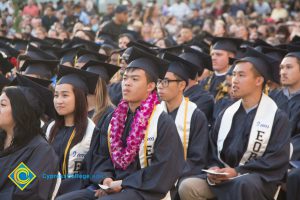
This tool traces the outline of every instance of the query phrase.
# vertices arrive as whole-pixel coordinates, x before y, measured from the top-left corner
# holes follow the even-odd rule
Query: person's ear
[[[179,85],[179,88],[182,92],[186,87],[187,85],[185,81],[180,81],[178,85]]]
[[[156,86],[155,82],[151,82],[147,84],[147,92],[149,92],[149,93],[153,91],[154,90]]]
[[[258,76],[257,78],[256,76],[256,83],[255,81],[256,86],[258,86],[263,85],[264,81],[264,78],[262,76]]]

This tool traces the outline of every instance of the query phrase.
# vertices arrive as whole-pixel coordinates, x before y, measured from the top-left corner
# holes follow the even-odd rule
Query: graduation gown
[[[300,93],[296,95],[289,99],[288,98],[286,95],[284,95],[283,89],[276,91],[275,93],[274,91],[270,96],[276,103],[279,108],[287,113],[287,115],[291,123],[292,130],[292,134],[291,136],[293,137],[298,134],[300,134]]]
[[[114,105],[117,106],[120,102],[122,98],[122,83],[120,82],[116,82],[118,83],[113,83],[109,85],[108,86],[108,92],[111,100]]]
[[[154,144],[154,153],[152,158],[151,165],[145,168],[141,168],[139,157],[137,154],[135,161],[128,166],[126,170],[115,169],[111,160],[108,145],[108,137],[107,132],[111,117],[110,115],[102,127],[100,134],[94,135],[93,141],[91,149],[85,158],[84,170],[83,173],[94,174],[93,178],[84,181],[83,187],[87,187],[92,184],[95,186],[102,182],[106,178],[111,178],[115,180],[122,180],[123,192],[116,194],[100,198],[101,199],[118,199],[123,200],[128,199],[140,199],[155,200],[162,199],[175,183],[177,179],[181,174],[184,166],[183,151],[182,145],[173,119],[164,112],[159,116],[157,132],[157,137]],[[133,121],[134,113],[128,111],[127,118],[122,138],[123,144],[126,144],[126,139],[129,135],[130,127]]]
[[[276,103],[281,110],[285,111],[288,116],[289,120],[290,121],[292,130],[291,135],[292,138],[291,141],[294,147],[292,160],[295,160],[300,159],[300,131],[300,93],[296,95],[289,99],[288,98],[284,93],[284,89],[281,89],[276,92],[272,93],[271,97]]]
[[[267,147],[262,157],[259,157],[251,160],[243,165],[239,164],[241,159],[247,148],[249,138],[252,125],[257,109],[256,107],[247,114],[242,105],[240,107],[234,116],[231,128],[226,138],[220,155],[223,161],[233,168],[235,168],[238,173],[244,174],[249,173],[249,175],[245,175],[235,179],[224,182],[215,186],[210,187],[213,192],[220,200],[244,199],[272,199],[278,185],[283,178],[287,171],[289,163],[289,143],[290,129],[287,117],[284,112],[278,109],[276,112],[274,120],[270,139]],[[218,118],[211,133],[210,144],[211,160],[208,162],[210,167],[215,166],[224,167],[224,166],[217,157],[217,139],[222,117],[224,113],[223,111]]]
[[[0,199],[27,200],[46,200],[51,199],[54,188],[56,183],[56,179],[49,179],[47,180],[44,176],[45,174],[54,175],[58,174],[58,159],[53,149],[42,136],[35,136],[28,144],[12,153],[4,156],[0,154]],[[37,177],[22,191],[7,177],[22,161]]]
[[[221,75],[217,76],[214,72],[214,74],[210,76],[203,80],[199,83],[202,89],[205,90],[205,88],[209,81],[210,81],[209,87],[207,91],[209,91],[215,98],[216,96],[217,95],[219,86],[225,81],[226,75],[227,74],[223,75]]]
[[[214,123],[218,116],[223,110],[227,108],[235,102],[235,100],[231,99],[227,94],[226,96],[215,103],[213,113],[212,124]]]
[[[58,132],[53,140],[51,144],[57,155],[59,159],[59,170],[61,174],[63,174],[62,169],[63,164],[64,160],[64,155],[68,142],[75,127],[76,126],[63,126]],[[82,156],[86,156],[79,152],[73,151],[74,146],[69,148],[69,151],[66,158],[67,170],[67,174],[77,174],[81,172],[82,169],[83,157],[81,162],[77,160]],[[81,185],[81,180],[79,179],[72,178],[68,179],[62,179],[61,185],[58,194],[59,195],[79,189],[80,189]],[[94,127],[92,131],[94,132],[90,133],[87,133],[88,129],[88,127],[85,134],[90,134],[91,139],[93,134],[95,134],[99,133],[99,129]],[[75,153],[75,155],[79,158],[73,162],[75,163],[69,163],[70,157],[70,156],[74,157],[73,153]],[[88,148],[85,144],[80,146],[88,149],[83,150],[88,152],[88,151],[90,147],[90,144]],[[71,164],[74,165],[73,172],[69,171]],[[96,126],[91,122],[93,121],[89,120],[90,127]],[[50,130],[49,126],[47,134],[49,134]],[[71,151],[73,152],[72,154]]]
[[[202,112],[198,109],[196,109],[193,113],[192,115],[190,129],[190,133],[187,152],[187,160],[186,160],[184,169],[182,174],[181,177],[185,177],[200,174],[202,169],[206,167],[207,154],[208,146],[208,125],[207,120],[203,112]],[[173,119],[175,121],[176,117],[178,113],[178,108],[173,111],[168,113]]]
[[[98,122],[95,123],[98,128],[100,129],[102,126],[104,122],[109,115],[110,114],[114,111],[114,107],[110,106],[109,106],[98,121]]]
[[[211,121],[214,104],[214,97],[207,91],[203,90],[201,86],[197,84],[188,89],[184,92],[184,96],[189,98],[190,101],[196,104],[199,109],[204,113],[206,117],[209,122]]]

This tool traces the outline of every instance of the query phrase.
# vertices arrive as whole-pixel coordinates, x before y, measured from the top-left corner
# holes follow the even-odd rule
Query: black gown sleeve
[[[182,176],[180,177],[186,177],[188,176],[200,174],[202,169],[206,167],[207,162],[208,144],[208,123],[204,113],[197,109],[198,110],[195,110],[192,116],[191,126],[190,133],[189,144],[187,152],[187,159],[185,163],[185,165]]]
[[[0,190],[0,199],[5,199],[24,200],[22,199],[31,200],[46,200],[51,199],[52,194],[56,183],[56,178],[46,178],[46,175],[57,175],[58,171],[58,159],[54,151],[51,146],[47,144],[46,140],[41,138],[35,142],[39,144],[33,149],[29,148],[25,150],[20,150],[22,153],[19,152],[11,155],[11,160],[15,160],[14,165],[18,166],[22,161],[37,177],[22,191],[13,183],[9,180],[7,180],[7,184]],[[5,173],[5,169],[1,169],[1,176],[9,176]],[[9,169],[13,170],[15,167]],[[31,143],[30,143],[32,145],[36,145]]]

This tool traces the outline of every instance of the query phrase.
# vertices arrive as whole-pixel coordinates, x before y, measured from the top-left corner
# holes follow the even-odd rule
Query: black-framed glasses
[[[164,87],[168,87],[170,82],[180,82],[184,80],[177,80],[179,79],[174,80],[164,79],[158,79],[157,82],[157,86],[161,84],[163,88]]]

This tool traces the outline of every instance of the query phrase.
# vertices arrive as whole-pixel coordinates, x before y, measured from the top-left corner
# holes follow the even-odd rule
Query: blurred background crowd
[[[119,36],[125,28],[128,32],[126,40],[140,39],[163,48],[189,42],[196,36],[203,33],[221,37],[235,37],[250,41],[254,41],[258,38],[264,40],[273,45],[277,45],[286,43],[293,39],[295,35],[300,34],[300,1],[294,0],[279,1],[277,0],[199,0],[147,1],[138,1],[132,2],[129,0],[117,2],[109,1],[90,0],[70,1],[40,1],[30,0],[26,1],[14,0],[0,0],[0,10],[1,14],[0,27],[0,36],[11,38],[18,38],[27,39],[31,36],[44,40],[46,37],[64,40],[72,39],[74,36],[99,43],[103,42],[103,38],[110,40],[110,44],[119,48],[123,48],[124,42],[118,42]],[[121,4],[126,6],[117,8]],[[113,20],[113,24],[108,23]]]

